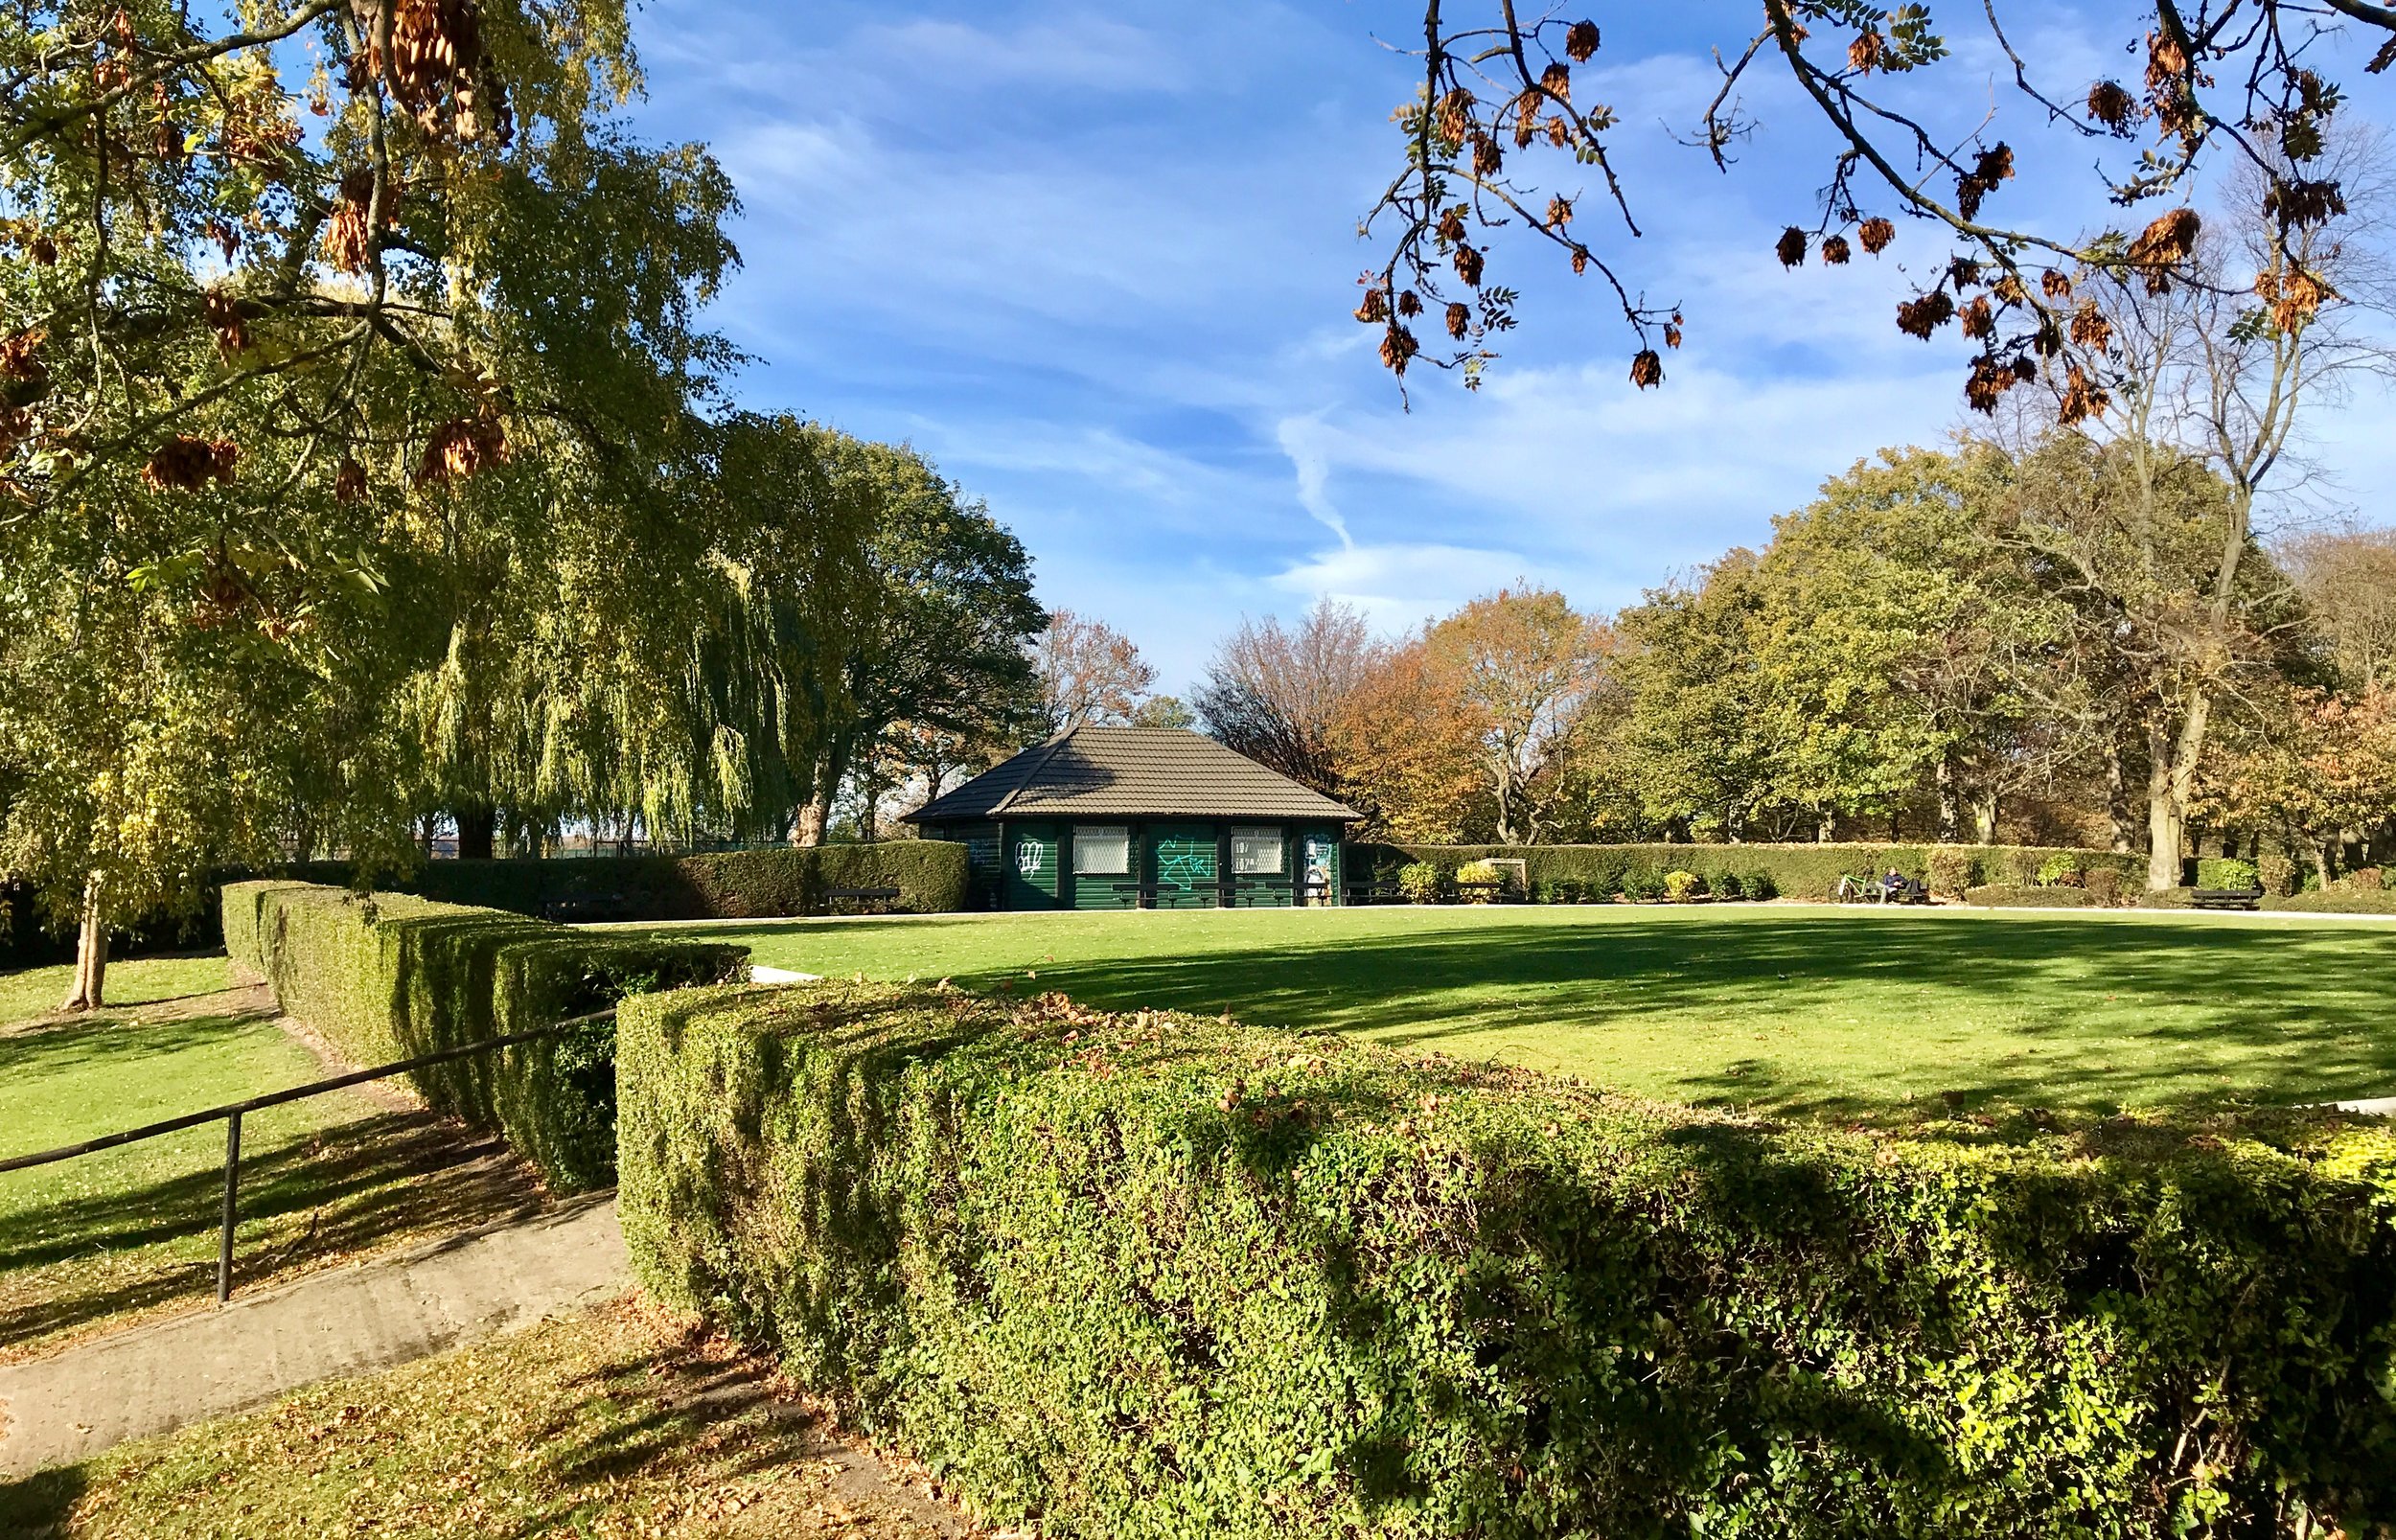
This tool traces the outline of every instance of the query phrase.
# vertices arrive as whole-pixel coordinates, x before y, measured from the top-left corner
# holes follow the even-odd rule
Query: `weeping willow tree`
[[[836,475],[823,451],[831,436],[793,419],[741,415],[695,429],[691,458],[645,493],[662,514],[645,518],[620,503],[560,519],[551,512],[560,501],[597,498],[610,490],[574,479],[489,477],[472,490],[483,515],[444,528],[438,552],[439,655],[402,689],[399,712],[421,757],[414,802],[455,818],[461,858],[490,857],[502,822],[518,844],[533,843],[568,820],[685,844],[703,835],[779,835],[809,797],[826,736],[848,711],[841,665],[871,595],[865,548],[877,510],[867,483]],[[542,524],[576,532],[564,540],[526,538]]]
[[[427,663],[397,692],[403,736],[417,757],[411,795],[418,813],[452,816],[464,858],[493,855],[500,826],[528,845],[570,823],[687,846],[704,836],[819,841],[832,805],[896,730],[932,731],[978,744],[1014,733],[1037,695],[1023,643],[1045,625],[1021,542],[910,448],[868,443],[792,417],[741,414],[693,428],[686,458],[633,495],[564,457],[528,475],[505,466],[456,490],[447,517],[426,523],[421,557]]]
[[[622,0],[487,0],[475,5],[316,0],[196,7],[157,0],[29,0],[0,15],[0,878],[29,881],[80,924],[86,959],[69,1006],[101,1004],[107,931],[168,896],[193,897],[211,865],[256,851],[304,809],[311,837],[369,849],[380,836],[352,813],[393,814],[392,668],[441,657],[440,606],[417,589],[447,525],[482,515],[484,501],[456,492],[512,462],[525,477],[570,460],[587,479],[635,491],[679,455],[673,442],[731,354],[694,318],[736,255],[722,231],[732,191],[702,148],[640,146],[612,118],[640,82]],[[651,504],[635,496],[578,498],[567,512],[606,514],[611,541]],[[516,526],[510,538],[602,549],[575,532]],[[469,669],[483,636],[469,629],[460,655]]]

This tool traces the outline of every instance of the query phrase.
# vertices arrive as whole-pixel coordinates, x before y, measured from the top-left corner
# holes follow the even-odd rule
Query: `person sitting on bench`
[[[1901,901],[1908,895],[1908,882],[1901,872],[1892,866],[1880,880],[1883,902]]]

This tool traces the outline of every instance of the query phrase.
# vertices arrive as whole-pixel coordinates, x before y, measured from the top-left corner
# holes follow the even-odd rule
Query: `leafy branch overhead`
[[[2112,293],[2206,282],[2194,270],[2201,221],[2195,206],[2205,173],[2227,171],[2266,239],[2253,287],[2255,326],[2294,331],[2340,294],[2314,255],[2320,228],[2346,212],[2346,190],[2325,157],[2344,92],[2320,71],[2326,34],[2343,26],[2378,43],[2368,72],[2396,63],[2396,11],[2361,0],[2154,0],[2125,42],[2137,69],[2126,79],[2059,80],[2015,44],[1998,0],[1980,7],[1988,46],[2005,61],[2012,97],[2052,133],[2093,147],[2121,222],[2089,235],[2006,218],[2004,193],[2024,179],[2079,175],[2081,154],[2041,159],[1995,135],[1996,111],[1952,131],[1909,109],[1922,93],[1892,82],[1955,65],[1948,34],[1926,4],[1884,8],[1860,0],[1764,0],[1762,26],[1716,56],[1722,79],[1691,142],[1724,172],[1758,125],[1741,104],[1741,88],[1758,70],[1784,70],[1832,134],[1832,165],[1811,208],[1793,216],[1773,243],[1782,264],[1841,265],[1892,249],[1903,218],[1934,248],[1924,285],[1895,314],[1900,330],[1927,341],[1951,327],[1970,345],[1965,399],[1984,413],[2016,386],[2044,382],[2066,424],[2105,412],[2116,371],[2107,310]],[[1507,237],[1555,248],[1576,275],[1597,274],[1632,338],[1631,382],[1643,389],[1664,382],[1663,354],[1682,341],[1681,308],[1652,301],[1623,273],[1623,246],[1643,234],[1635,191],[1618,175],[1608,141],[1619,118],[1589,87],[1603,38],[1596,21],[1530,11],[1513,0],[1425,0],[1417,96],[1395,113],[1406,160],[1360,228],[1385,254],[1363,277],[1357,320],[1380,329],[1382,362],[1400,378],[1419,359],[1480,381],[1499,334],[1516,326],[1519,291],[1499,282],[1493,259]],[[1608,212],[1605,227],[1577,218],[1592,196]]]
[[[728,183],[702,150],[638,147],[600,120],[638,83],[618,0],[272,0],[239,8],[239,21],[163,0],[48,0],[0,13],[0,529],[137,469],[147,494],[216,495],[231,550],[265,540],[265,505],[308,501],[389,518],[417,493],[438,494],[529,447],[656,464],[657,434],[732,356],[692,317],[736,255],[718,228],[733,202]]]

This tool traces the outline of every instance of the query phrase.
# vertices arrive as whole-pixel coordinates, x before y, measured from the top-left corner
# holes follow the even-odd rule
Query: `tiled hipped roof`
[[[909,816],[910,822],[937,822],[1024,817],[1171,816],[1354,820],[1353,811],[1198,733],[1176,729],[1081,726],[1025,751]]]

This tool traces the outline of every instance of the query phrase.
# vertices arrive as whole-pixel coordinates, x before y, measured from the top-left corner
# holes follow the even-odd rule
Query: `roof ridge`
[[[987,816],[994,817],[1007,810],[1025,791],[1034,782],[1060,747],[1081,728],[1077,725],[1057,734],[1042,747],[1039,759],[1029,767],[1014,787],[990,809]]]

